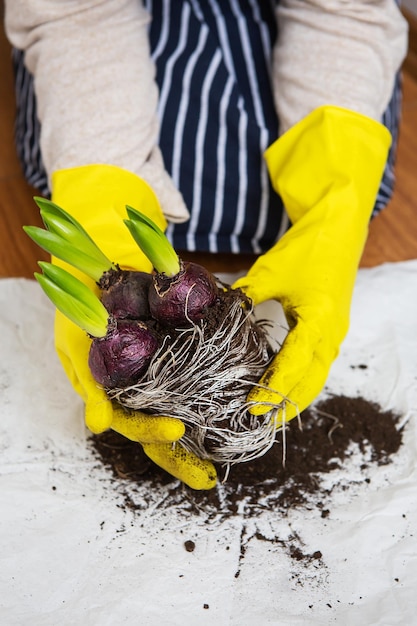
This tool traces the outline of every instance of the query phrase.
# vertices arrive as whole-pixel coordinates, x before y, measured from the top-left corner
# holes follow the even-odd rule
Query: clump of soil
[[[354,457],[359,459],[362,482],[371,482],[367,472],[372,466],[381,466],[389,463],[402,444],[402,432],[399,426],[399,416],[389,411],[383,411],[379,405],[360,398],[352,398],[344,396],[331,396],[305,411],[301,416],[301,427],[295,419],[287,425],[285,440],[285,466],[282,436],[266,454],[254,461],[233,465],[225,482],[221,483],[223,468],[218,466],[219,484],[216,489],[204,492],[194,491],[184,486],[150,461],[143,452],[141,446],[112,431],[91,437],[91,444],[100,459],[118,479],[139,485],[148,483],[150,488],[160,485],[170,494],[165,504],[170,505],[169,498],[177,504],[181,501],[184,509],[198,513],[203,510],[206,514],[243,515],[251,516],[267,508],[283,511],[296,507],[309,507],[313,505],[322,510],[321,517],[326,517],[329,513],[324,504],[330,488],[323,486],[325,476],[342,469],[347,462]],[[126,498],[126,505],[134,510],[135,504],[130,491]],[[342,488],[346,489],[349,482],[348,471]]]

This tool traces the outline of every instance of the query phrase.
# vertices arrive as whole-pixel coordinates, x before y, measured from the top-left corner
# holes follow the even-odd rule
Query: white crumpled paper
[[[177,508],[162,507],[165,495],[162,486],[146,496],[142,510],[133,512],[119,505],[116,485],[88,448],[82,405],[62,371],[53,346],[53,308],[34,281],[15,279],[0,280],[0,369],[1,417],[0,422],[1,472],[0,623],[9,626],[31,624],[38,626],[84,624],[102,626],[118,624],[151,626],[222,625],[233,626],[315,624],[409,626],[417,621],[417,443],[415,417],[417,402],[417,260],[360,270],[355,290],[350,332],[332,369],[326,388],[333,393],[364,397],[400,414],[405,425],[403,444],[391,465],[374,468],[370,484],[360,484],[332,496],[330,516],[323,520],[319,510],[267,510],[249,520],[236,515],[227,519],[180,515]],[[322,551],[321,563],[305,568],[290,557],[283,548],[286,538],[300,536],[306,554]],[[191,553],[184,548],[188,539],[196,545]],[[250,537],[242,551],[242,536]],[[258,540],[257,531],[271,541]],[[366,363],[366,370],[351,365]]]

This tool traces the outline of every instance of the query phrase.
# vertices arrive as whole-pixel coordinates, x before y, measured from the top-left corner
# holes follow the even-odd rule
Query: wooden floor
[[[31,277],[37,268],[37,260],[47,259],[47,255],[31,242],[21,229],[23,224],[40,224],[38,210],[32,199],[37,192],[28,185],[23,177],[15,151],[13,135],[14,115],[15,110],[12,71],[10,57],[10,47],[1,28],[0,33],[0,253],[0,277]],[[410,72],[405,64],[403,110],[396,170],[397,180],[394,196],[389,206],[371,223],[369,237],[361,263],[363,267],[375,266],[384,262],[400,261],[417,258],[417,77],[410,63]],[[249,268],[254,257],[240,256],[197,255],[197,260],[213,271],[231,272]]]

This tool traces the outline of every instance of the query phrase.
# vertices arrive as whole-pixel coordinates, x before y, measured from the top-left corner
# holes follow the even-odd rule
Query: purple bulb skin
[[[125,388],[135,384],[144,373],[148,367],[152,358],[159,347],[159,341],[157,335],[146,326],[143,322],[126,320],[112,320],[107,335],[103,338],[95,338],[91,345],[88,363],[94,379],[105,388]]]
[[[149,288],[153,282],[152,275],[144,272],[134,271],[121,271],[111,276],[112,282],[103,290],[101,299],[108,312],[115,317],[121,319],[134,319],[145,320],[150,317],[148,298],[148,294]]]
[[[212,306],[217,300],[218,288],[214,276],[202,266],[189,262],[183,262],[179,273],[173,278],[160,274],[154,275],[154,281],[149,290],[149,304],[151,315],[162,324],[171,327],[184,328],[203,319],[208,308]]]

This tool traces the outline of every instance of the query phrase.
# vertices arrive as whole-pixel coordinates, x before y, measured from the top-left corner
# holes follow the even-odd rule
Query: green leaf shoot
[[[38,262],[44,274],[35,273],[35,277],[45,293],[59,311],[92,337],[104,337],[107,332],[109,314],[97,296],[81,281],[59,266],[45,262]]]
[[[126,205],[126,208],[129,219],[124,221],[132,236],[136,242],[158,273],[162,273],[170,277],[175,276],[180,270],[180,260],[175,250],[164,233],[154,222],[134,208]]]

